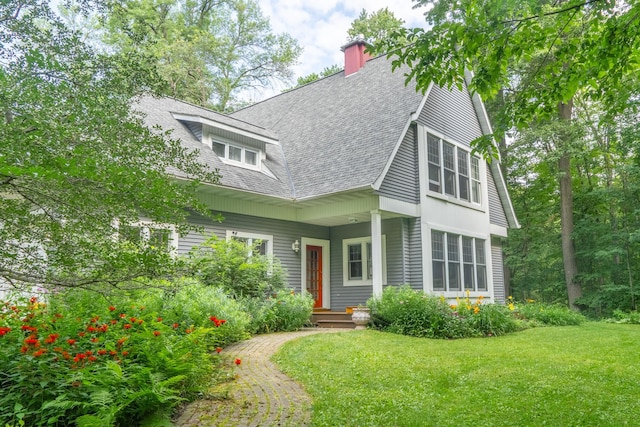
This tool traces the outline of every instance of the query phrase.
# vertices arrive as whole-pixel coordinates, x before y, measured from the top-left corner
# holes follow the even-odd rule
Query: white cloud
[[[425,9],[411,9],[414,4],[411,0],[394,1],[386,0],[310,0],[258,0],[265,16],[269,17],[273,31],[277,33],[286,32],[296,39],[304,49],[298,65],[294,67],[296,77],[308,75],[313,72],[320,72],[326,67],[336,64],[342,66],[343,55],[339,48],[347,42],[347,31],[352,21],[357,18],[363,8],[369,13],[387,7],[396,17],[405,20],[405,25],[410,27],[423,26],[424,22],[423,14]]]

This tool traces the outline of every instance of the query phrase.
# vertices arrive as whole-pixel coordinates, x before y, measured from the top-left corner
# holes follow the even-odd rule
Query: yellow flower
[[[515,307],[513,303],[509,303],[508,306],[509,310],[513,311],[515,308]]]
[[[476,306],[475,308],[474,306],[474,314],[478,314],[480,312],[480,308]]]
[[[513,300],[513,297],[511,296],[508,297],[509,300]]]
[[[536,301],[532,299],[527,299],[526,302],[529,303],[533,303]]]

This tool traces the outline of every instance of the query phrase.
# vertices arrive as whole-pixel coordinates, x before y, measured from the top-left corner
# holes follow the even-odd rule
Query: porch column
[[[373,295],[378,297],[382,295],[383,281],[383,272],[382,241],[381,218],[381,213],[377,210],[371,211],[371,233],[372,265],[372,275]]]

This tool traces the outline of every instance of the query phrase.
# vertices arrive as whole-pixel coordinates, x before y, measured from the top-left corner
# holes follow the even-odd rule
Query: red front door
[[[306,290],[314,298],[314,308],[318,308],[322,307],[322,285],[323,281],[322,272],[322,247],[318,246],[306,245]]]

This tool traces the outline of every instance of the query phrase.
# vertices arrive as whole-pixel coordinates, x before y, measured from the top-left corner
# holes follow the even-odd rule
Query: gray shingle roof
[[[218,168],[222,176],[220,181],[222,185],[243,190],[284,198],[291,198],[292,191],[281,146],[274,144],[266,144],[266,159],[262,162],[277,178],[270,177],[262,172],[224,164],[219,158],[208,146],[202,144],[186,125],[174,118],[173,113],[185,115],[197,116],[261,136],[269,138],[276,138],[275,133],[271,131],[216,112],[168,97],[158,98],[147,96],[141,99],[133,108],[145,114],[145,123],[150,126],[159,125],[162,129],[171,131],[171,137],[181,140],[186,148],[200,151],[200,160],[214,168]],[[170,171],[178,176],[185,176],[180,171]]]
[[[383,57],[378,57],[367,62],[365,66],[356,73],[346,77],[341,72],[294,90],[276,96],[231,114],[235,118],[261,126],[277,133],[290,169],[295,189],[295,198],[302,198],[359,188],[373,184],[383,170],[410,117],[419,107],[423,95],[416,93],[414,85],[405,86],[403,73],[399,70],[392,73],[390,61]]]

